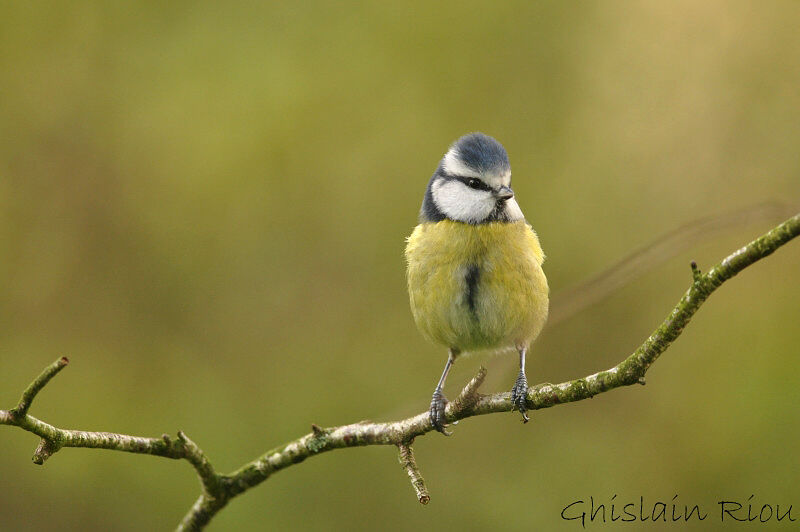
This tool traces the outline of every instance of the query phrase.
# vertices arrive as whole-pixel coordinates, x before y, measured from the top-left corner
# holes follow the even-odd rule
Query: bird
[[[523,422],[528,422],[526,399],[529,389],[525,369],[527,350],[545,325],[549,306],[549,288],[542,266],[545,258],[537,234],[525,218],[511,188],[511,168],[506,150],[497,140],[483,133],[475,132],[462,136],[449,147],[427,185],[419,215],[419,222],[407,240],[405,251],[407,281],[411,310],[416,325],[425,338],[448,349],[447,361],[430,403],[429,416],[432,427],[447,436],[445,409],[448,401],[443,392],[448,373],[458,357],[471,353],[516,352],[519,356],[519,373],[511,392],[513,408],[521,413]]]

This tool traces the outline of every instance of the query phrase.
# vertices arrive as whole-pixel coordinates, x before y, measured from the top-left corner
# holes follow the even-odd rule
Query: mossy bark
[[[399,447],[401,462],[408,473],[421,503],[430,500],[410,448],[412,440],[433,430],[427,411],[400,421],[381,423],[363,422],[324,429],[313,424],[311,433],[271,450],[230,474],[218,474],[200,448],[180,431],[175,440],[166,435],[158,439],[103,432],[92,432],[56,428],[27,413],[35,396],[69,361],[63,357],[47,367],[24,391],[18,405],[10,410],[0,410],[0,424],[16,426],[40,436],[41,440],[33,459],[39,465],[60,449],[67,447],[100,448],[186,460],[194,467],[200,479],[203,492],[179,525],[179,530],[200,530],[234,497],[266,480],[274,473],[318,454],[339,448],[372,445],[394,445]],[[531,387],[527,397],[527,408],[534,410],[586,399],[615,388],[644,382],[645,372],[680,334],[705,300],[723,283],[750,265],[767,256],[800,234],[800,213],[749,244],[734,252],[704,274],[692,263],[692,284],[667,317],[639,348],[616,366],[591,375],[557,384],[546,383]],[[445,414],[449,423],[472,416],[512,411],[514,407],[510,392],[482,396],[477,391],[487,373],[482,369],[466,386],[459,396],[448,404]]]

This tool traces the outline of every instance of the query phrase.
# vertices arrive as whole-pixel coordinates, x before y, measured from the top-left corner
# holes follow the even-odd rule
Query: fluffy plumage
[[[548,309],[548,285],[541,267],[544,257],[536,234],[525,221],[499,222],[474,225],[448,220],[418,225],[408,240],[405,254],[408,263],[407,278],[412,312],[416,323],[423,335],[431,341],[463,351],[491,350],[526,346],[537,337],[546,320]]]
[[[437,169],[428,184],[420,213],[420,222],[435,222],[447,219],[474,224],[486,223],[494,221],[514,221],[523,219],[522,213],[513,197],[513,193],[506,199],[499,201],[499,194],[510,192],[511,174],[510,166],[505,149],[493,138],[480,133],[473,133],[462,137],[452,145],[441,161]]]
[[[527,422],[525,357],[528,346],[540,333],[548,315],[548,285],[541,267],[544,257],[537,235],[525,220],[511,189],[511,171],[506,150],[494,139],[479,132],[460,137],[448,150],[428,184],[420,213],[420,223],[407,240],[406,251],[408,288],[412,312],[417,325],[425,338],[448,347],[451,353],[432,398],[430,413],[432,425],[445,435],[445,399],[442,390],[449,370],[459,353],[516,348],[520,356],[520,372],[512,392],[514,404]]]

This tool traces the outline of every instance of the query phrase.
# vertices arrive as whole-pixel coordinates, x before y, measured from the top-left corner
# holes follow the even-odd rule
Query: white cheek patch
[[[487,191],[471,189],[459,181],[439,179],[432,184],[432,192],[434,203],[448,218],[458,221],[476,223],[481,221],[490,215],[495,206],[495,200],[491,193]]]
[[[443,166],[444,171],[449,175],[467,177],[481,177],[480,174],[466,165],[461,161],[455,148],[449,150],[444,157]]]

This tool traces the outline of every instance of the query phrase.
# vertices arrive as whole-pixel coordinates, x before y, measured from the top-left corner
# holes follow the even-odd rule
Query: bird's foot
[[[527,394],[529,390],[527,379],[524,372],[520,371],[519,375],[511,392],[513,405],[522,415],[523,423],[527,423],[529,420],[527,413],[528,410],[527,405]]]
[[[441,390],[437,388],[432,397],[429,413],[431,422],[434,428],[438,431],[447,436],[452,434],[445,429],[446,424],[445,421],[445,409],[448,401],[444,396]]]

